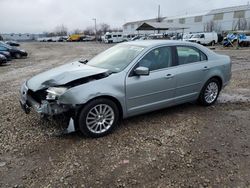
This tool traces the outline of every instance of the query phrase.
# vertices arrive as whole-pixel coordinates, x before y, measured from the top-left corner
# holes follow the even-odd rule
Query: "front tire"
[[[118,125],[119,117],[119,111],[117,105],[111,100],[104,98],[99,98],[91,101],[84,106],[80,112],[78,120],[79,129],[82,133],[88,137],[91,137],[96,138],[104,136],[112,132],[117,125]]]
[[[209,106],[214,104],[216,101],[219,95],[221,87],[220,83],[217,78],[213,78],[209,80],[208,80],[202,89],[202,90],[199,97],[199,103],[205,106]]]

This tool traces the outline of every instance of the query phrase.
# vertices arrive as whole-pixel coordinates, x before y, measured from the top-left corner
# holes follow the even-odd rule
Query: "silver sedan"
[[[204,106],[208,106],[215,103],[222,88],[228,84],[231,77],[231,61],[228,56],[220,55],[198,44],[176,41],[159,41],[149,40],[124,43],[119,44],[107,50],[90,60],[82,60],[64,65],[50,70],[35,76],[29,79],[22,85],[20,102],[21,106],[26,113],[30,112],[31,108],[43,115],[52,116],[63,115],[68,117],[72,125],[73,121],[74,128],[91,137],[101,137],[111,132],[117,126],[120,119],[121,119],[191,101],[197,101]]]

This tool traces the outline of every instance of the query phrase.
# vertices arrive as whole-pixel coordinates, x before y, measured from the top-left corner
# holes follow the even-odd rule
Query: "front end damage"
[[[43,117],[52,116],[57,116],[63,114],[68,117],[68,124],[67,128],[63,131],[63,134],[74,132],[78,129],[77,128],[74,123],[74,119],[75,113],[78,107],[77,105],[68,105],[60,103],[60,102],[56,97],[52,99],[51,97],[51,93],[48,92],[48,89],[40,90],[36,92],[34,92],[27,87],[27,82],[25,82],[22,86],[20,92],[21,96],[20,99],[20,103],[21,107],[24,111],[28,115],[32,109],[34,110]]]
[[[74,94],[67,96],[67,103],[61,99],[67,91],[76,87],[90,82],[108,77],[111,73],[107,69],[103,69],[89,66],[81,63],[82,62],[73,62],[50,70],[39,74],[33,77],[27,81],[21,86],[20,93],[21,94],[20,103],[22,108],[26,114],[29,114],[32,109],[43,116],[55,116],[62,115],[69,117],[69,124],[72,125],[73,119],[76,119],[76,114],[79,108],[82,104],[69,102],[81,96]],[[79,92],[83,95],[84,95],[84,92]]]
[[[65,105],[60,103],[56,98],[52,99],[48,99],[48,95],[49,97],[50,93],[48,93],[46,89],[44,90],[40,90],[36,92],[34,92],[27,87],[27,83],[25,82],[22,86],[20,91],[21,97],[20,101],[21,105],[24,110],[26,114],[30,114],[29,113],[32,107],[37,113],[44,115],[47,115],[52,116],[61,114],[68,111],[74,107],[71,105]]]

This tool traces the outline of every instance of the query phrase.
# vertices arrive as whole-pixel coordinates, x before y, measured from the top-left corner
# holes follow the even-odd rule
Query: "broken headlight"
[[[47,94],[46,99],[49,100],[55,100],[60,96],[66,92],[68,88],[64,87],[51,87],[46,90],[47,92]]]

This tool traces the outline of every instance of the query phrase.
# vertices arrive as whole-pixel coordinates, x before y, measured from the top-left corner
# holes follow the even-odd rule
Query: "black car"
[[[15,47],[12,47],[7,44],[3,43],[5,42],[0,42],[0,51],[6,51],[10,53],[12,57],[16,58],[17,59],[24,57],[27,57],[28,53],[26,51],[19,49]]]
[[[3,55],[0,54],[0,65],[7,63],[7,58]]]
[[[11,46],[20,46],[20,44],[15,41],[6,41],[5,43]]]
[[[4,55],[7,59],[7,61],[13,60],[12,59],[10,52],[6,51],[0,51],[0,55]]]

